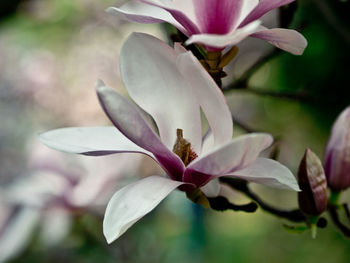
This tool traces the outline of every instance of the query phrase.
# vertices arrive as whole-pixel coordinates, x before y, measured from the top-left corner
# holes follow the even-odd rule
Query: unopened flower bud
[[[322,214],[325,210],[327,206],[327,184],[325,174],[323,169],[322,164],[318,156],[309,149],[306,149],[304,156],[300,164],[298,174],[298,180],[299,186],[302,191],[298,193],[298,197],[299,205],[300,209],[307,215],[316,216]]]
[[[339,191],[344,190],[350,186],[350,107],[347,107],[340,115],[337,119],[333,126],[330,138],[327,145],[325,155],[325,171],[327,179],[328,186],[334,191]]]

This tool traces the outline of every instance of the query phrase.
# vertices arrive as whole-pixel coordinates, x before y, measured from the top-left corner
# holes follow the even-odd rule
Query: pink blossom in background
[[[325,171],[327,179],[328,185],[332,190],[337,191],[343,190],[347,189],[350,185],[350,107],[347,107],[339,116],[333,126],[331,134],[326,148],[325,157]]]
[[[134,176],[138,171],[141,159],[139,156],[122,155],[103,158],[92,158],[81,156],[73,158],[52,150],[37,142],[30,145],[31,151],[27,175],[20,176],[11,183],[0,188],[0,262],[5,262],[20,253],[29,245],[38,226],[40,226],[40,240],[44,246],[53,246],[62,241],[70,232],[73,219],[83,211],[101,216],[105,206],[125,176]]]

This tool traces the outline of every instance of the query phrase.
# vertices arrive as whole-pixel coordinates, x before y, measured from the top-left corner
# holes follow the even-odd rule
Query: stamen
[[[223,55],[220,61],[218,66],[219,68],[223,68],[228,65],[231,61],[236,56],[238,52],[238,48],[237,46],[233,46],[228,52]]]

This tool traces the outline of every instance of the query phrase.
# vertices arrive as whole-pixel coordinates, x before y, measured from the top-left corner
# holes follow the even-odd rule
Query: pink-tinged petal
[[[109,202],[106,210],[103,225],[103,232],[108,243],[115,241],[119,237],[129,228],[140,219],[151,211],[166,197],[175,189],[184,183],[157,176],[151,176],[126,186],[115,193]]]
[[[47,206],[53,200],[64,195],[66,191],[70,188],[71,184],[67,177],[63,176],[62,174],[48,171],[42,171],[40,172],[36,172],[29,175],[20,177],[15,180],[12,184],[7,185],[5,189],[3,190],[3,194],[7,201],[12,204],[41,209]]]
[[[350,107],[347,107],[339,116],[333,125],[331,135],[326,148],[325,155],[325,171],[327,179],[328,185],[332,190],[336,191],[340,191],[346,189],[350,186]]]
[[[177,63],[179,69],[182,73],[184,77],[191,85],[195,95],[209,123],[214,139],[215,146],[219,146],[231,141],[233,132],[233,124],[231,114],[225,98],[223,94],[215,82],[199,62],[192,54],[191,52],[187,52],[178,56]]]
[[[182,32],[188,36],[189,36],[193,34],[198,34],[200,31],[196,23],[195,19],[193,15],[193,9],[192,2],[190,0],[188,4],[190,6],[186,8],[183,8],[184,4],[179,4],[180,1],[173,2],[169,1],[146,0],[139,0],[142,2],[146,4],[152,5],[157,7],[162,8],[170,13],[175,19],[178,22],[185,28],[186,32]]]
[[[285,166],[276,161],[270,159],[262,158],[257,158],[256,161],[244,169],[233,172],[228,175],[234,177],[246,180],[247,181],[256,183],[276,188],[287,189],[298,191],[300,191],[298,184],[296,179],[289,169]]]
[[[226,34],[230,32],[236,25],[240,16],[242,7],[244,0],[234,0],[236,1],[228,0],[192,0],[194,1],[196,17],[202,33],[213,34]]]
[[[267,29],[263,27],[259,27],[263,30],[259,30],[259,32],[252,34],[251,37],[262,39],[279,48],[295,55],[302,55],[307,45],[307,41],[304,36],[295,30],[278,28],[271,29]]]
[[[199,34],[191,36],[185,43],[187,45],[194,44],[192,43],[197,43],[205,45],[209,47],[218,48],[223,48],[237,44],[243,40],[250,35],[258,31],[259,26],[261,22],[259,21],[255,21],[243,27],[236,30],[232,33],[224,35],[206,34]]]
[[[123,5],[119,8],[111,7],[107,9],[107,12],[114,15],[122,16],[131,21],[146,24],[158,23],[167,22],[171,24],[183,32],[187,31],[175,20],[171,14],[162,8],[147,4],[137,1],[130,1]]]
[[[196,152],[200,151],[201,145],[201,128],[200,109],[196,98],[190,86],[179,71],[176,64],[177,53],[165,43],[154,37],[146,34],[138,33],[133,33],[127,40],[124,45],[121,52],[121,73],[126,87],[131,97],[136,103],[153,117],[158,127],[162,142],[171,150],[176,142],[176,129],[182,129],[184,134],[184,138],[188,140]]]
[[[109,127],[82,127],[64,128],[53,130],[40,134],[40,141],[50,148],[64,152],[88,155],[95,156],[112,154],[124,152],[139,152],[153,157],[152,153],[138,146],[127,138],[114,127],[113,126]]]
[[[235,29],[238,27],[242,27],[244,25],[241,25],[241,24],[246,17],[256,8],[261,0],[250,0],[248,1],[243,1],[243,4],[241,10],[240,16],[237,22]],[[247,22],[245,25],[248,24]]]
[[[70,205],[77,207],[88,207],[105,206],[112,195],[115,191],[116,187],[120,182],[121,178],[126,175],[135,174],[139,171],[142,159],[142,155],[119,154],[117,157],[113,155],[107,156],[103,158],[91,158],[81,157],[79,160],[85,171],[84,175],[74,187],[70,193],[66,198]]]
[[[40,240],[45,247],[54,247],[62,243],[69,234],[72,229],[73,220],[71,211],[68,210],[62,207],[56,206],[50,206],[50,208],[45,211],[44,215],[42,215],[42,219],[40,233]]]
[[[40,213],[36,209],[26,208],[20,208],[8,219],[10,219],[0,230],[0,262],[7,262],[22,253],[30,243],[33,234],[38,223],[40,219]]]
[[[97,87],[97,93],[102,106],[107,115],[120,132],[137,145],[147,151],[151,152],[163,167],[173,179],[181,180],[182,174],[184,169],[184,165],[180,158],[171,151],[163,144],[144,118],[141,114],[138,108],[127,99],[120,95],[112,89],[105,86],[100,80]]]
[[[190,163],[185,171],[183,181],[194,184],[198,186],[202,186],[210,180],[216,177],[222,176],[243,169],[254,162],[260,153],[262,151],[271,145],[273,139],[271,135],[262,133],[253,133],[238,137],[227,144],[204,155],[199,157]]]
[[[248,24],[249,23],[260,18],[268,12],[272,10],[277,8],[295,1],[296,0],[260,0],[260,1],[257,7],[251,12],[246,17],[243,21],[240,26],[241,27]]]

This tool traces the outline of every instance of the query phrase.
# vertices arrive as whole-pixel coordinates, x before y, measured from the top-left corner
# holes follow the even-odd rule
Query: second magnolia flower
[[[115,14],[124,16],[129,20],[145,24],[152,23],[168,22],[177,28],[189,38],[186,44],[198,43],[203,45],[210,51],[215,51],[223,49],[228,46],[232,46],[237,44],[249,36],[264,40],[277,47],[293,54],[298,55],[302,54],[307,45],[307,41],[301,34],[294,30],[281,28],[277,28],[269,29],[261,25],[260,18],[270,11],[295,1],[296,0],[131,0],[119,8],[110,7],[108,11]]]
[[[218,177],[229,176],[274,187],[299,190],[296,180],[291,172],[284,166],[273,160],[258,157],[263,150],[270,146],[273,140],[269,134],[261,133],[254,133],[238,137],[232,140],[233,126],[231,114],[222,93],[213,80],[193,55],[177,44],[175,50],[156,38],[145,34],[133,33],[124,44],[121,54],[121,74],[127,90],[136,105],[99,81],[96,89],[101,105],[115,127],[69,128],[54,130],[41,135],[41,140],[48,146],[63,151],[96,156],[124,152],[137,152],[151,156],[164,170],[169,177],[152,176],[125,187],[115,193],[108,205],[104,221],[104,233],[108,242],[112,242],[125,232],[128,228],[153,209],[169,194],[177,188],[185,191],[192,200],[195,192],[213,196],[218,195]],[[209,124],[210,128],[203,137],[200,109],[202,109]]]

